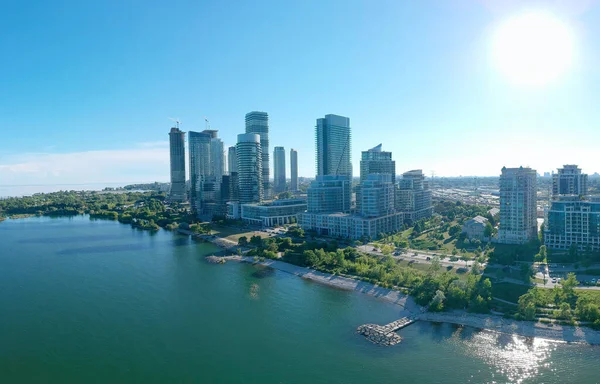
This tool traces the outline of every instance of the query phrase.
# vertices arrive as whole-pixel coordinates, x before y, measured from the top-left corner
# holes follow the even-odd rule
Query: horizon
[[[594,105],[600,91],[591,85],[598,79],[599,43],[592,38],[600,32],[600,5],[586,1],[558,2],[476,1],[456,0],[410,4],[333,1],[322,3],[283,4],[270,1],[230,8],[218,3],[181,2],[178,6],[157,5],[153,6],[37,2],[34,6],[17,3],[8,6],[0,47],[14,59],[0,63],[0,77],[6,90],[0,97],[0,124],[6,132],[0,145],[0,186],[40,186],[167,182],[169,178],[168,132],[173,123],[169,118],[176,115],[184,132],[217,129],[226,147],[234,145],[237,134],[244,133],[244,114],[257,109],[269,113],[270,149],[279,146],[298,150],[299,176],[311,178],[315,173],[314,125],[325,114],[338,114],[351,119],[353,176],[358,177],[360,153],[382,143],[384,151],[392,152],[398,172],[421,168],[427,177],[498,177],[502,167],[530,166],[542,175],[566,164],[578,164],[589,176],[597,172],[594,143],[600,136],[595,128],[600,116]],[[263,24],[245,18],[246,13],[261,7]],[[533,25],[551,40],[545,40],[527,29]],[[540,73],[539,64],[558,63]],[[518,45],[520,39],[531,45]]]

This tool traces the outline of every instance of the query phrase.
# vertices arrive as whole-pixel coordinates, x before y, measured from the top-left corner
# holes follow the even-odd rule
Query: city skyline
[[[490,0],[475,2],[455,1],[444,2],[372,4],[358,1],[293,4],[262,2],[267,23],[251,29],[245,16],[251,5],[241,5],[233,10],[219,4],[182,3],[179,7],[124,5],[122,9],[110,4],[85,5],[67,1],[59,8],[39,1],[35,6],[13,3],[5,11],[13,16],[3,25],[0,46],[15,59],[0,64],[4,92],[0,96],[0,124],[7,133],[0,144],[0,185],[33,185],[169,181],[168,144],[163,133],[171,127],[168,117],[179,118],[183,132],[216,128],[225,146],[235,146],[237,134],[244,131],[244,114],[257,109],[269,113],[269,152],[275,145],[299,150],[298,176],[315,177],[314,119],[329,113],[350,117],[353,131],[352,166],[356,177],[362,152],[380,143],[394,155],[398,174],[415,168],[441,176],[498,176],[502,167],[528,166],[543,174],[565,164],[576,163],[590,176],[597,171],[594,144],[600,137],[595,126],[600,116],[594,105],[599,90],[589,86],[598,80],[599,42],[592,38],[600,33],[600,6],[584,1],[529,3]],[[568,60],[549,60],[562,65],[527,82],[525,70],[506,60],[514,34],[523,34],[527,20],[541,29],[549,28],[555,44],[538,44],[546,59],[569,54]],[[342,66],[337,60],[311,60],[325,53],[342,59]],[[332,27],[326,31],[313,27],[326,21]],[[504,147],[512,148],[508,155],[499,156]],[[151,28],[170,22],[170,29]],[[330,91],[314,92],[325,83]],[[194,23],[201,14],[206,22]]]

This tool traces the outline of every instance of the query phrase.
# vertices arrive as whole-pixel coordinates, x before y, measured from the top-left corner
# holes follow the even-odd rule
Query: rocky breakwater
[[[206,261],[212,264],[223,264],[227,261],[222,257],[214,256],[208,256],[204,258]]]
[[[370,341],[376,344],[387,346],[395,345],[401,342],[401,337],[393,331],[389,331],[389,329],[375,324],[367,324],[357,327],[357,333],[363,335]]]

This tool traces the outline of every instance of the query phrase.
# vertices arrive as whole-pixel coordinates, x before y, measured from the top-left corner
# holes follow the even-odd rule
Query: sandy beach
[[[423,307],[417,305],[411,297],[398,291],[383,288],[373,284],[355,279],[325,273],[275,260],[267,260],[260,262],[256,262],[253,257],[228,256],[224,259],[261,265],[317,282],[331,287],[363,293],[400,306],[403,308],[398,317],[417,315],[421,321],[439,322],[455,324],[509,334],[515,334],[527,337],[536,337],[560,341],[600,345],[600,332],[587,327],[556,325],[545,324],[538,322],[518,321],[504,318],[500,316],[468,313],[464,311],[458,311],[435,313],[422,311]]]

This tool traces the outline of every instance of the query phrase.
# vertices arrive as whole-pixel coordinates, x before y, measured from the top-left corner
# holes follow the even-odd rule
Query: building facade
[[[239,201],[241,204],[252,203],[260,203],[263,199],[263,188],[264,186],[262,178],[263,172],[262,162],[261,139],[258,134],[249,133],[238,135],[238,141],[236,147],[236,151],[238,159],[238,169]]]
[[[350,177],[341,175],[328,175],[324,176],[317,176],[315,181],[310,186],[307,191],[308,204],[307,208],[309,213],[345,213],[350,212],[351,206],[351,184]]]
[[[236,173],[238,172],[237,165],[237,158],[236,147],[231,145],[228,149],[228,173],[230,174],[235,172]]]
[[[392,153],[388,152],[382,151],[382,144],[361,153],[360,172],[360,181],[361,183],[366,180],[369,175],[374,174],[385,174],[390,175],[392,184],[395,184],[396,176],[395,161],[392,160]]]
[[[500,221],[497,240],[499,243],[512,244],[523,244],[537,238],[537,176],[536,171],[530,168],[509,168],[503,167],[499,182],[500,204]]]
[[[390,174],[371,174],[360,184],[360,193],[357,193],[357,211],[359,215],[370,218],[389,215],[395,212],[395,187],[391,180]]]
[[[278,147],[274,147],[273,159],[274,167],[274,193],[280,193],[286,190],[286,164],[285,159],[286,155],[284,147],[276,146]]]
[[[316,176],[335,175],[344,175],[352,178],[351,149],[351,132],[349,118],[336,115],[330,114],[322,118],[317,119],[315,134],[316,144]]]
[[[483,240],[485,233],[485,229],[489,220],[486,218],[481,216],[477,216],[468,220],[463,224],[462,231],[469,239],[476,239]]]
[[[582,200],[577,196],[561,196],[556,200],[552,202],[550,207],[546,213],[546,222],[544,236],[545,245],[551,249],[555,249],[568,250],[574,243],[582,251],[589,247],[591,249],[595,251],[600,250],[600,197],[594,197],[589,200]]]
[[[371,218],[348,214],[341,213],[325,214],[318,214],[306,212],[298,215],[298,223],[303,229],[316,231],[320,235],[325,236],[366,240],[375,239],[382,233],[389,233],[398,231],[403,226],[404,220],[404,214],[400,212],[396,212],[385,216]]]
[[[169,135],[170,149],[170,175],[171,185],[169,195],[169,200],[173,202],[183,202],[187,201],[186,182],[185,155],[185,132],[179,130],[179,128],[171,128]]]
[[[399,180],[396,192],[396,211],[404,213],[406,221],[410,223],[431,217],[433,213],[432,193],[422,171],[423,170],[412,170],[402,174],[402,178]]]
[[[270,198],[271,194],[270,187],[270,176],[269,129],[268,113],[264,112],[254,111],[246,114],[245,118],[246,130],[246,134],[258,134],[260,137],[260,143],[262,156],[261,159],[261,179],[262,185],[261,189],[265,198]],[[241,173],[239,169],[238,167],[238,173]]]
[[[557,173],[552,175],[553,187],[553,198],[563,195],[570,195],[585,196],[587,193],[588,175],[582,173],[582,170],[576,165],[564,165],[563,168],[559,168]]]
[[[222,177],[225,173],[225,163],[224,146],[222,141],[219,137],[215,137],[211,139],[210,157],[211,155],[211,175],[215,176],[220,181]]]
[[[290,190],[294,192],[298,191],[298,154],[296,150],[292,148],[291,150],[290,148],[290,177],[291,175],[290,184]]]
[[[306,210],[307,206],[306,200],[300,199],[282,199],[264,203],[244,204],[241,205],[241,219],[246,222],[265,227],[271,227],[280,225],[296,223],[298,214],[302,213]]]
[[[192,208],[195,212],[201,211],[201,206],[203,191],[207,189],[209,180],[206,179],[210,174],[210,147],[212,136],[211,132],[198,132],[190,131],[188,134],[189,158],[190,176],[190,200]],[[213,190],[217,187],[213,185],[211,189]]]

